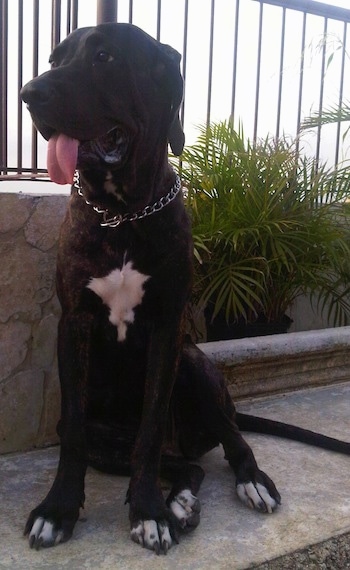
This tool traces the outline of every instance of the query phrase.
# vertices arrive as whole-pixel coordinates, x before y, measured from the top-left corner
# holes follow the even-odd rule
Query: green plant
[[[308,295],[339,324],[345,324],[350,315],[349,288],[350,279],[349,218],[345,200],[350,193],[350,175],[345,168],[332,171],[298,155],[294,143],[286,140],[272,141],[268,138],[255,144],[245,138],[242,127],[236,131],[231,122],[221,122],[200,128],[197,142],[184,150],[182,157],[182,178],[185,188],[186,203],[192,219],[195,254],[194,300],[201,308],[210,303],[213,307],[213,319],[221,311],[225,312],[227,321],[244,320],[251,323],[261,315],[268,321],[279,321],[300,294]]]
[[[317,112],[312,114],[304,120],[301,126],[301,130],[306,130],[323,126],[323,125],[343,123],[344,122],[350,122],[350,102],[343,102],[342,106],[331,106],[327,109],[323,110],[321,114]],[[343,133],[342,138],[343,143],[350,132],[350,126],[348,126]]]

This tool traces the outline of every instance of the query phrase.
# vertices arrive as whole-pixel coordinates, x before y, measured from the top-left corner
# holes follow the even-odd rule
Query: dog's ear
[[[161,64],[158,68],[157,73],[163,84],[167,87],[171,100],[171,111],[168,129],[168,139],[173,155],[180,156],[183,150],[185,138],[179,116],[179,112],[183,96],[183,81],[180,70],[181,55],[176,50],[169,46],[164,44],[159,44],[161,58]]]

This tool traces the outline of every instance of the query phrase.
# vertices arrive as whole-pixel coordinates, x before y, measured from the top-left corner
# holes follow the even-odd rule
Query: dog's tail
[[[297,441],[328,450],[335,451],[343,454],[350,455],[350,443],[346,442],[286,423],[241,413],[236,413],[236,421],[240,430],[245,431],[276,436]]]

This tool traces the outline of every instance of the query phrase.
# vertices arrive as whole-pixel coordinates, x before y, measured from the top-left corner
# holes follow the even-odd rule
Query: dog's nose
[[[36,82],[36,79],[28,83],[21,89],[20,94],[23,101],[29,105],[35,103],[39,104],[41,103],[45,103],[51,98],[52,91],[46,82]]]

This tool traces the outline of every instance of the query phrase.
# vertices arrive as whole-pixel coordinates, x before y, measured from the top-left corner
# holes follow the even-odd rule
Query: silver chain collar
[[[78,194],[83,197],[87,205],[92,206],[93,210],[104,217],[100,223],[101,227],[115,228],[125,222],[130,222],[142,219],[155,213],[161,210],[175,199],[181,189],[181,182],[180,177],[176,175],[175,183],[167,194],[154,203],[147,206],[138,212],[132,213],[119,214],[112,216],[108,210],[109,209],[103,209],[92,205],[92,203],[85,199],[80,182],[79,172],[75,171],[74,178],[73,187],[77,190]]]

